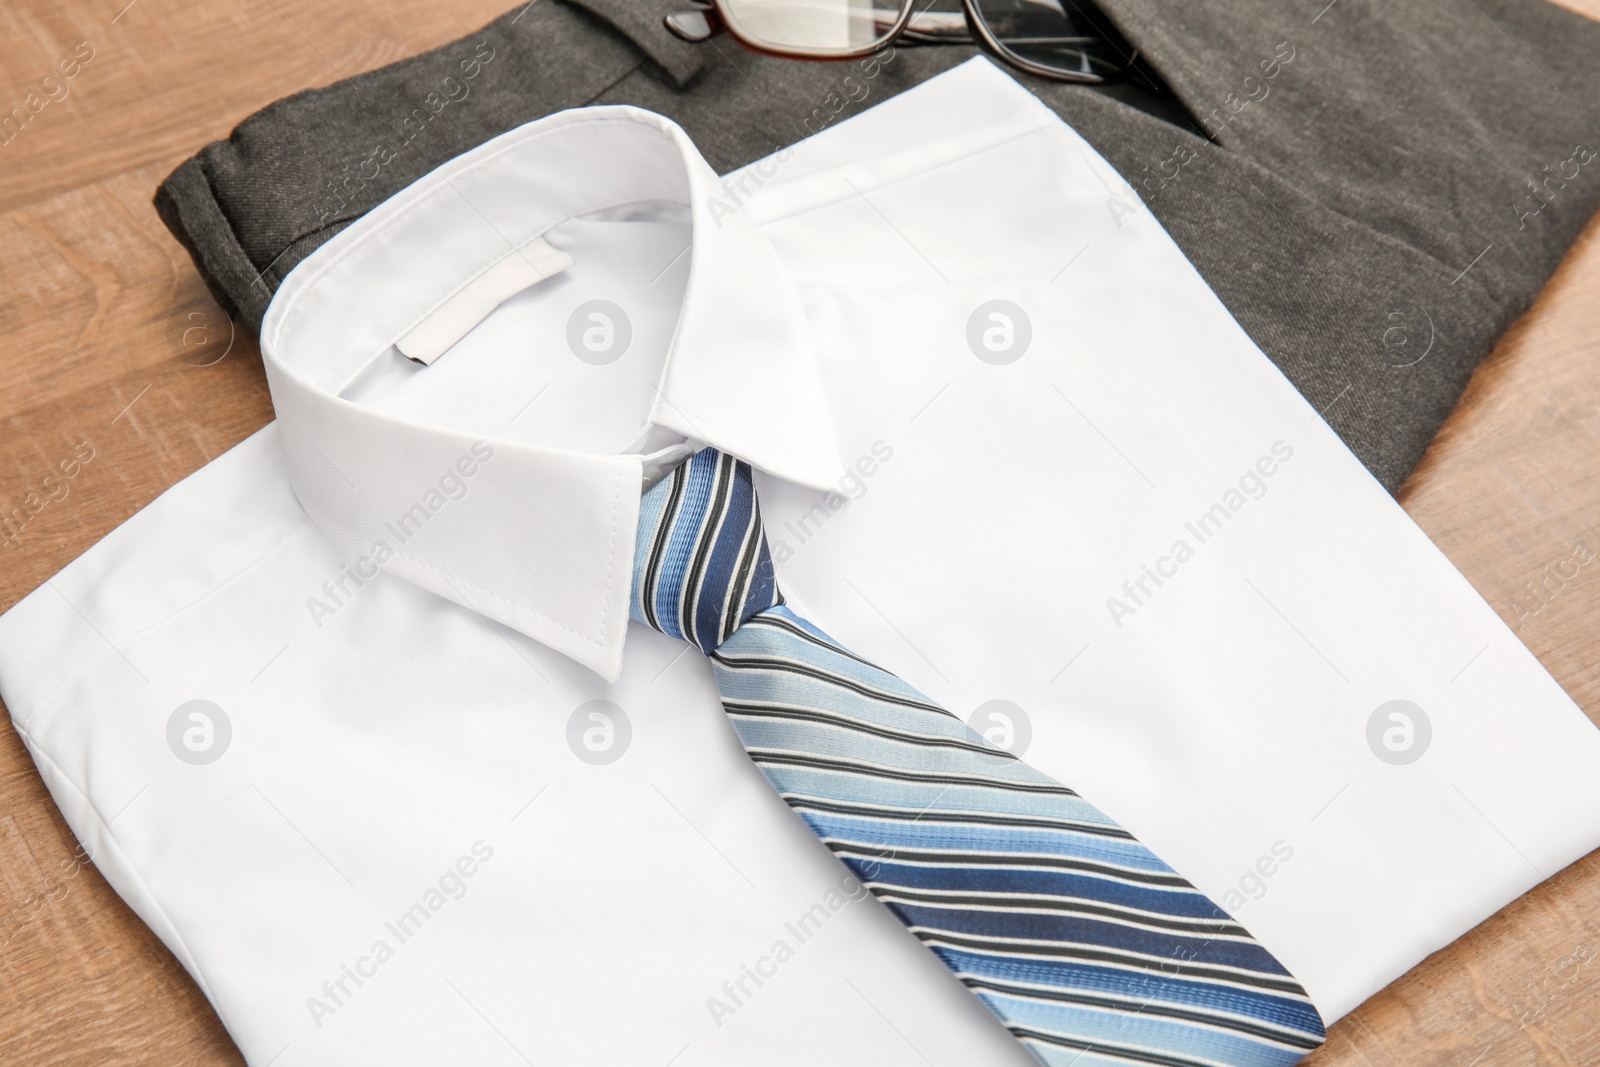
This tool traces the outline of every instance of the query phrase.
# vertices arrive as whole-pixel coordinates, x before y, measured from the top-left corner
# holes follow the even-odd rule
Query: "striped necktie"
[[[963,723],[896,677],[860,659],[785,606],[776,582],[748,464],[706,447],[647,492],[642,500],[631,603],[632,618],[697,646],[711,659],[722,703],[753,762],[796,814],[877,898],[982,1001],[1040,1062],[1050,1067],[1155,1064],[1177,1067],[1275,1067],[1295,1063],[1325,1039],[1324,1024],[1303,988],[1251,934],[1098,809],[1058,782],[985,742]]]

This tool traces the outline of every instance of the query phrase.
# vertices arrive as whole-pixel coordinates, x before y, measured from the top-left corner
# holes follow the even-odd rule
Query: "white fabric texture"
[[[1600,841],[1600,734],[1235,323],[1123,181],[1072,131],[988,61],[974,60],[719,184],[673,124],[630,108],[571,112],[531,124],[452,162],[344,231],[295,269],[267,315],[263,348],[279,420],[179,484],[0,618],[0,692],[63,813],[110,882],[193,973],[250,1063],[1027,1064],[1033,1060],[902,926],[862,892],[754,770],[721,710],[708,665],[683,644],[622,620],[640,484],[688,437],[752,460],[782,588],[799,613],[963,717],[1002,700],[1027,761],[1078,790],[1244,923],[1303,983],[1329,1023]],[[541,237],[573,266],[508,299],[425,369],[391,345],[507,252]],[[214,763],[190,764],[168,747],[168,721],[197,698],[226,714],[232,739]],[[587,362],[568,347],[569,322],[594,299],[625,310],[632,342],[614,362]],[[1384,759],[1385,704],[1409,700],[1430,724],[1411,763]],[[424,515],[403,545],[385,526],[420,502]]]

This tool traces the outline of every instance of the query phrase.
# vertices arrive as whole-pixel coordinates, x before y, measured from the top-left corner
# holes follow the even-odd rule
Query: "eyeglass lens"
[[[724,11],[746,37],[775,51],[800,51],[820,54],[871,47],[885,39],[897,20],[902,8],[899,0],[724,0]]]
[[[1132,61],[1133,50],[1097,12],[1091,15],[1091,9],[1072,0],[975,0],[976,9],[992,34],[1002,47],[1024,61],[1063,72],[1110,77],[1126,69]]]

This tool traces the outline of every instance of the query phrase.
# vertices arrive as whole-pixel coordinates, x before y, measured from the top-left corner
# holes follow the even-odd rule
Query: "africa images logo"
[[[470,845],[470,854],[463,854],[443,870],[412,904],[393,919],[383,923],[384,936],[376,937],[366,953],[356,957],[353,964],[341,962],[337,975],[324,981],[318,993],[307,997],[306,1006],[311,1020],[319,1030],[327,1018],[341,1011],[371,979],[378,977],[381,968],[395,956],[398,949],[419,935],[437,914],[452,902],[462,900],[470,890],[470,881],[494,856],[494,848],[481,838]]]
[[[1415,703],[1401,698],[1384,702],[1371,713],[1366,726],[1366,738],[1371,752],[1385,763],[1396,766],[1403,766],[1420,760],[1430,746],[1433,734],[1431,721],[1425,711]]]
[[[1124,581],[1119,595],[1107,597],[1106,605],[1111,620],[1117,629],[1123,628],[1125,618],[1135,615],[1150,603],[1167,581],[1177,577],[1182,566],[1195,557],[1197,549],[1219,534],[1230,520],[1250,503],[1264,498],[1269,490],[1269,481],[1294,455],[1294,448],[1284,440],[1278,440],[1236,479],[1236,483],[1193,519],[1184,522],[1183,529],[1193,540],[1180,536],[1172,544],[1167,553],[1156,558],[1153,565],[1142,563],[1139,574]]]
[[[480,440],[471,445],[470,453],[459,457],[417,501],[393,520],[383,524],[399,545],[404,545],[419,533],[426,523],[450,503],[465,498],[469,490],[469,482],[494,456],[493,447]],[[387,541],[380,538],[374,540],[371,552],[358,558],[354,563],[342,565],[337,576],[324,582],[321,595],[307,598],[306,605],[312,620],[319,630],[325,618],[335,614],[352,599],[357,591],[380,573],[383,566],[396,553]]]
[[[194,699],[186,702],[174,710],[167,721],[166,738],[170,749],[178,759],[191,765],[202,766],[215,762],[225,754],[232,741],[232,722],[219,705],[203,699]]]

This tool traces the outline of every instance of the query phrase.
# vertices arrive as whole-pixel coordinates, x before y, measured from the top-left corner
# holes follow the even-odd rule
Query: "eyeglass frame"
[[[996,37],[977,8],[977,0],[961,0],[965,34],[953,23],[954,12],[916,11],[916,0],[902,0],[900,14],[885,34],[868,45],[840,49],[776,48],[745,33],[726,9],[726,0],[705,0],[663,16],[663,24],[676,37],[690,43],[702,43],[724,31],[742,47],[757,54],[778,58],[818,61],[847,61],[872,55],[891,45],[975,44],[1007,64],[1040,77],[1068,83],[1102,85],[1122,77],[1134,68],[1141,52],[1134,46],[1124,65],[1110,76],[1064,70],[1031,61],[1010,50]],[[707,29],[703,34],[673,20],[700,16]],[[912,25],[920,16],[924,22],[922,29]],[[1102,34],[1094,39],[1111,41]],[[1065,0],[1069,7],[1077,8],[1071,0]]]

